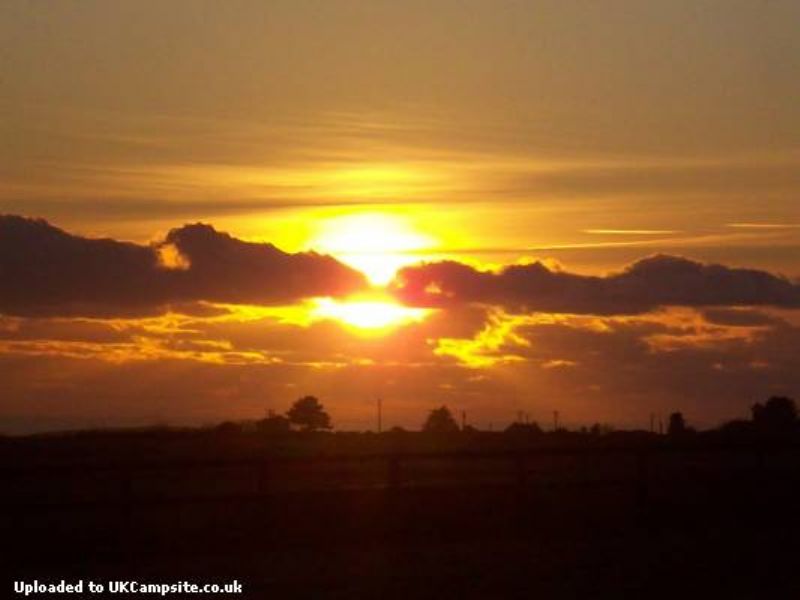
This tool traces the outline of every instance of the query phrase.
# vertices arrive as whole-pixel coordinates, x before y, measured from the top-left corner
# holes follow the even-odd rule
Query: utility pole
[[[560,411],[557,410],[553,411],[554,427],[554,431],[558,431],[559,425],[559,412]]]
[[[655,431],[655,415],[654,413],[650,413],[650,433],[654,433]]]
[[[464,431],[466,426],[466,411],[462,410],[461,413],[461,430]]]
[[[378,433],[382,433],[382,400],[379,396],[377,399],[377,429]]]

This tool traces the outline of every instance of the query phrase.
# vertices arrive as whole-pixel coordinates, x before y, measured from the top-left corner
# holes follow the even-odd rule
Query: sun
[[[316,250],[332,254],[345,263],[363,272],[374,285],[384,286],[392,279],[399,268],[418,261],[420,251],[432,248],[436,245],[436,239],[416,231],[407,218],[389,213],[362,213],[337,216],[323,221],[316,236],[311,240],[311,246]]]
[[[340,301],[328,298],[318,299],[312,313],[315,317],[333,319],[351,327],[361,330],[374,331],[391,329],[401,325],[422,321],[431,310],[406,307],[381,297],[365,296]]]

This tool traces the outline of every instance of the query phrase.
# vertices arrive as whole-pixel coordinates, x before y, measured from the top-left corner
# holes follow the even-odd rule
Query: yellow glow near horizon
[[[416,231],[407,219],[396,215],[381,213],[363,213],[338,216],[325,221],[311,244],[317,250],[335,255],[339,259],[364,273],[374,285],[386,285],[400,267],[419,261],[418,251],[434,247],[437,243],[434,238]]]
[[[308,327],[320,321],[335,321],[359,331],[379,333],[404,325],[423,320],[435,310],[408,307],[398,303],[385,291],[375,290],[369,292],[361,293],[346,298],[336,299],[325,297],[314,298],[294,305],[276,306],[269,307],[252,305],[216,305],[228,311],[210,319],[221,323],[228,322],[244,323],[266,320],[274,320],[282,324]],[[161,324],[162,317],[153,322]]]
[[[388,300],[383,300],[376,298],[365,297],[339,301],[327,298],[318,300],[315,309],[311,312],[315,317],[330,318],[355,328],[363,330],[383,330],[401,325],[423,320],[431,310],[406,307]]]

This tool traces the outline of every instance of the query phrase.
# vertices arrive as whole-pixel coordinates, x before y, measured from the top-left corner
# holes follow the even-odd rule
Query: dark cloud
[[[76,315],[93,316],[137,316],[157,314],[172,306],[185,306],[200,302],[267,304],[289,303],[305,297],[343,295],[365,286],[364,276],[330,257],[313,253],[288,254],[270,244],[248,243],[217,231],[209,225],[195,224],[172,230],[162,244],[145,246],[108,239],[93,239],[72,235],[43,221],[14,216],[0,216],[0,314],[32,316]]]
[[[5,341],[23,342],[34,341],[46,341],[71,342],[97,344],[109,344],[131,342],[131,334],[111,322],[103,320],[27,318],[0,316],[0,344]]]
[[[782,324],[782,320],[769,314],[759,311],[742,309],[716,308],[712,308],[703,311],[703,317],[709,323],[717,325],[747,327],[761,327]]]
[[[718,306],[774,306],[788,308],[800,308],[800,286],[782,277],[760,270],[735,268],[714,264],[705,264],[684,258],[667,255],[655,255],[636,262],[620,272],[603,277],[582,275],[554,270],[541,263],[509,266],[498,272],[480,271],[458,262],[447,261],[408,267],[401,271],[393,284],[393,291],[407,304],[427,306],[449,306],[465,303],[477,303],[500,306],[512,312],[522,313],[539,311],[586,314],[637,314],[665,306],[713,307]]]

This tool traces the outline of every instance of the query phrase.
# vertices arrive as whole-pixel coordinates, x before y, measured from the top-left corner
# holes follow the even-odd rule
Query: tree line
[[[730,421],[713,430],[722,433],[741,435],[755,434],[786,435],[800,432],[797,404],[792,398],[781,396],[772,396],[763,403],[757,402],[751,406],[751,419]],[[317,397],[309,395],[297,399],[285,414],[277,414],[272,411],[264,418],[256,422],[256,429],[262,433],[273,434],[289,433],[293,431],[310,432],[328,431],[333,427],[330,415]],[[452,412],[445,404],[431,410],[422,424],[421,432],[435,434],[452,434],[460,432],[477,432],[476,428],[465,424],[459,425]],[[690,426],[681,412],[673,412],[669,417],[666,435],[673,438],[683,438],[698,433],[696,429]],[[534,435],[546,433],[537,422],[519,419],[504,429],[505,433]],[[600,423],[571,432],[595,435],[607,434],[614,431],[612,427]],[[235,425],[227,422],[219,427],[232,429]],[[389,432],[403,432],[401,427],[393,427]],[[556,431],[568,432],[565,428],[556,427]]]

